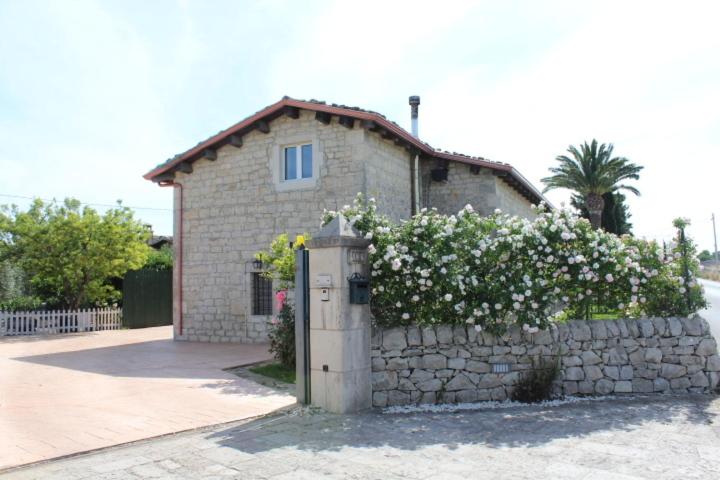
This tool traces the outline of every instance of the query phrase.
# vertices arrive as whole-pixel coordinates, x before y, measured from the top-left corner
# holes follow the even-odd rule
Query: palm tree
[[[550,169],[553,175],[542,179],[545,186],[544,192],[558,188],[566,188],[574,191],[582,198],[589,214],[591,224],[595,228],[600,228],[604,202],[603,195],[609,192],[615,192],[619,190],[627,190],[637,195],[641,194],[635,187],[621,183],[625,180],[632,179],[639,180],[639,172],[644,168],[630,162],[626,157],[613,157],[613,145],[599,144],[594,138],[589,146],[586,141],[579,149],[574,146],[569,146],[568,151],[572,156],[561,155],[555,158],[561,165]]]

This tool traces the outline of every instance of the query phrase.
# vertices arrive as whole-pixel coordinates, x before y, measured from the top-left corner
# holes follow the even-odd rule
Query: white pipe
[[[412,213],[415,214],[419,213],[420,209],[419,188],[419,155],[415,155],[413,166],[413,198]],[[418,112],[420,103],[420,96],[412,96],[408,98],[411,106],[411,132],[414,137],[419,138]]]

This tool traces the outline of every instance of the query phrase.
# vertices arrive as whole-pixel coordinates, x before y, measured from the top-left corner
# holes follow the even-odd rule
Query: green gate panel
[[[173,321],[172,314],[172,270],[139,270],[126,273],[123,283],[123,325],[127,328],[139,328],[168,325],[172,325]]]

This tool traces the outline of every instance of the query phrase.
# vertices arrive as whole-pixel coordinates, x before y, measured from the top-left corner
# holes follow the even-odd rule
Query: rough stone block
[[[635,393],[652,393],[654,390],[654,385],[652,380],[643,379],[639,378],[632,379],[632,391]]]
[[[414,391],[418,389],[412,381],[407,378],[400,378],[398,382],[398,388],[396,389],[403,391]]]
[[[372,372],[372,387],[373,391],[389,390],[397,388],[398,382],[398,377],[397,372],[391,371],[383,371],[379,372]]]
[[[536,345],[548,345],[553,343],[553,338],[550,330],[540,330],[540,331],[532,335],[531,342]]]
[[[717,354],[717,344],[714,338],[706,338],[701,340],[696,349],[695,352],[696,355],[706,356],[715,355]]]
[[[606,363],[609,365],[624,365],[628,363],[628,356],[624,347],[617,346],[608,351],[608,359]]]
[[[496,401],[503,401],[507,399],[507,393],[505,389],[506,388],[501,387],[497,387],[490,390],[490,396],[491,400]]]
[[[706,333],[705,322],[702,318],[698,317],[691,318],[681,318],[680,321],[686,334],[693,336],[700,336]]]
[[[417,389],[423,392],[433,392],[440,391],[443,386],[442,380],[438,379],[432,379],[422,382],[416,384]]]
[[[585,374],[585,378],[590,381],[594,381],[603,378],[604,375],[599,367],[595,365],[591,365],[583,367]]]
[[[682,323],[679,319],[675,318],[669,318],[667,319],[669,334],[672,337],[677,337],[681,335],[683,327]]]
[[[639,326],[637,320],[631,319],[627,319],[626,322],[628,333],[631,337],[636,338],[640,337],[640,331]]]
[[[615,366],[607,366],[603,368],[603,370],[604,374],[611,379],[615,380],[619,380],[620,378],[620,372],[619,367]]]
[[[388,350],[404,350],[407,346],[406,332],[404,328],[392,328],[384,330],[382,337],[382,343],[383,349]]]
[[[371,363],[372,371],[381,371],[385,370],[386,366],[386,364],[384,359],[380,357],[372,357],[371,359]]]
[[[593,321],[588,323],[591,329],[593,340],[603,340],[608,338],[607,326],[605,321]]]
[[[388,359],[386,369],[389,370],[403,370],[408,368],[408,359],[401,357],[395,357]]]
[[[620,379],[623,380],[630,380],[633,378],[634,374],[634,369],[632,366],[626,365],[621,367],[620,368]]]
[[[466,390],[456,391],[456,401],[459,403],[470,403],[478,401],[478,394],[477,390],[473,389]]]
[[[452,369],[439,369],[441,370],[436,370],[435,375],[438,378],[448,378],[452,377],[455,373],[456,372]]]
[[[666,379],[662,378],[657,378],[653,380],[653,385],[655,393],[656,392],[662,392],[666,391],[670,389],[670,384]]]
[[[591,351],[585,351],[581,353],[582,364],[586,366],[600,364],[602,360],[595,352]]]
[[[655,363],[660,363],[662,360],[662,351],[658,348],[649,348],[645,350],[644,359],[646,362]]]
[[[586,395],[593,394],[595,390],[595,383],[590,381],[582,381],[578,382],[578,393]]]
[[[387,392],[383,391],[374,391],[373,394],[373,406],[376,407],[386,407],[387,405]]]
[[[667,363],[663,363],[661,366],[661,372],[660,374],[663,378],[670,379],[681,377],[687,373],[687,369],[684,366]]]
[[[422,404],[433,404],[437,403],[437,393],[435,392],[424,392],[420,398],[419,403]]]
[[[447,364],[448,368],[453,369],[461,370],[465,368],[466,364],[466,360],[463,358],[453,358],[449,359]]]
[[[698,372],[691,376],[690,380],[692,387],[708,387],[710,383],[707,376],[702,371],[698,371]]]
[[[583,364],[583,360],[579,356],[573,355],[571,356],[567,356],[562,358],[562,362],[564,366],[569,367],[576,366],[580,366]]]
[[[412,326],[407,328],[407,340],[408,346],[418,346],[422,345],[422,335],[420,329]]]
[[[713,355],[707,358],[706,366],[706,370],[711,372],[715,372],[720,371],[720,356],[718,355]]]
[[[466,361],[465,370],[472,372],[479,373],[488,373],[491,371],[491,367],[489,363],[473,360]]]
[[[570,331],[573,339],[577,341],[587,341],[592,339],[592,333],[586,321],[577,320],[569,323]]]
[[[652,337],[655,333],[654,325],[652,321],[648,319],[643,319],[638,321],[638,325],[640,330],[640,336],[647,338]]]
[[[570,367],[565,370],[565,380],[572,381],[579,381],[585,379],[585,374],[582,368],[578,367]]]
[[[683,391],[691,387],[691,383],[689,378],[685,377],[681,377],[679,378],[675,378],[670,381],[670,386],[673,391]]]
[[[427,354],[422,356],[422,364],[424,369],[443,369],[447,367],[447,359],[444,355],[438,354]]]
[[[484,374],[480,379],[477,386],[480,389],[487,389],[496,387],[501,386],[502,382],[498,375],[494,374]]]
[[[424,327],[422,330],[422,344],[425,346],[434,346],[437,344],[437,340],[434,328],[432,327]]]
[[[388,398],[387,402],[388,406],[392,406],[405,405],[409,404],[411,401],[411,397],[409,393],[396,390],[390,390],[388,393]]]
[[[451,379],[445,386],[445,391],[457,391],[461,390],[474,389],[476,385],[465,375],[461,373]]]
[[[599,379],[595,384],[595,392],[601,395],[606,395],[614,391],[615,386],[615,382],[607,379]]]
[[[617,381],[619,382],[615,382],[614,391],[616,393],[632,393],[633,389],[632,382],[628,381]]]
[[[660,317],[656,317],[652,319],[652,321],[657,335],[662,336],[666,335],[667,327],[667,323],[665,319]]]
[[[434,373],[426,370],[420,369],[415,369],[410,376],[410,379],[417,384],[417,383],[429,380],[435,377]]]
[[[453,343],[457,345],[465,345],[468,341],[467,334],[466,330],[464,326],[454,326],[452,331],[453,337]]]
[[[453,335],[452,328],[448,325],[438,325],[436,329],[437,342],[441,344],[451,344],[453,339]]]

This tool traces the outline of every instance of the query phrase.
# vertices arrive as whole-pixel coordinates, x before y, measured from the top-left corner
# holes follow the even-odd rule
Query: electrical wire
[[[91,203],[80,202],[81,205],[88,206],[103,207],[110,208],[114,208],[120,206],[135,210],[149,210],[170,212],[174,210],[171,209],[152,207],[130,206],[126,205],[111,204],[107,204]],[[54,199],[46,199],[38,197],[33,197],[17,195],[5,194],[0,193],[0,197],[15,198],[17,199],[34,200],[37,198],[44,201],[49,202],[57,201]]]

